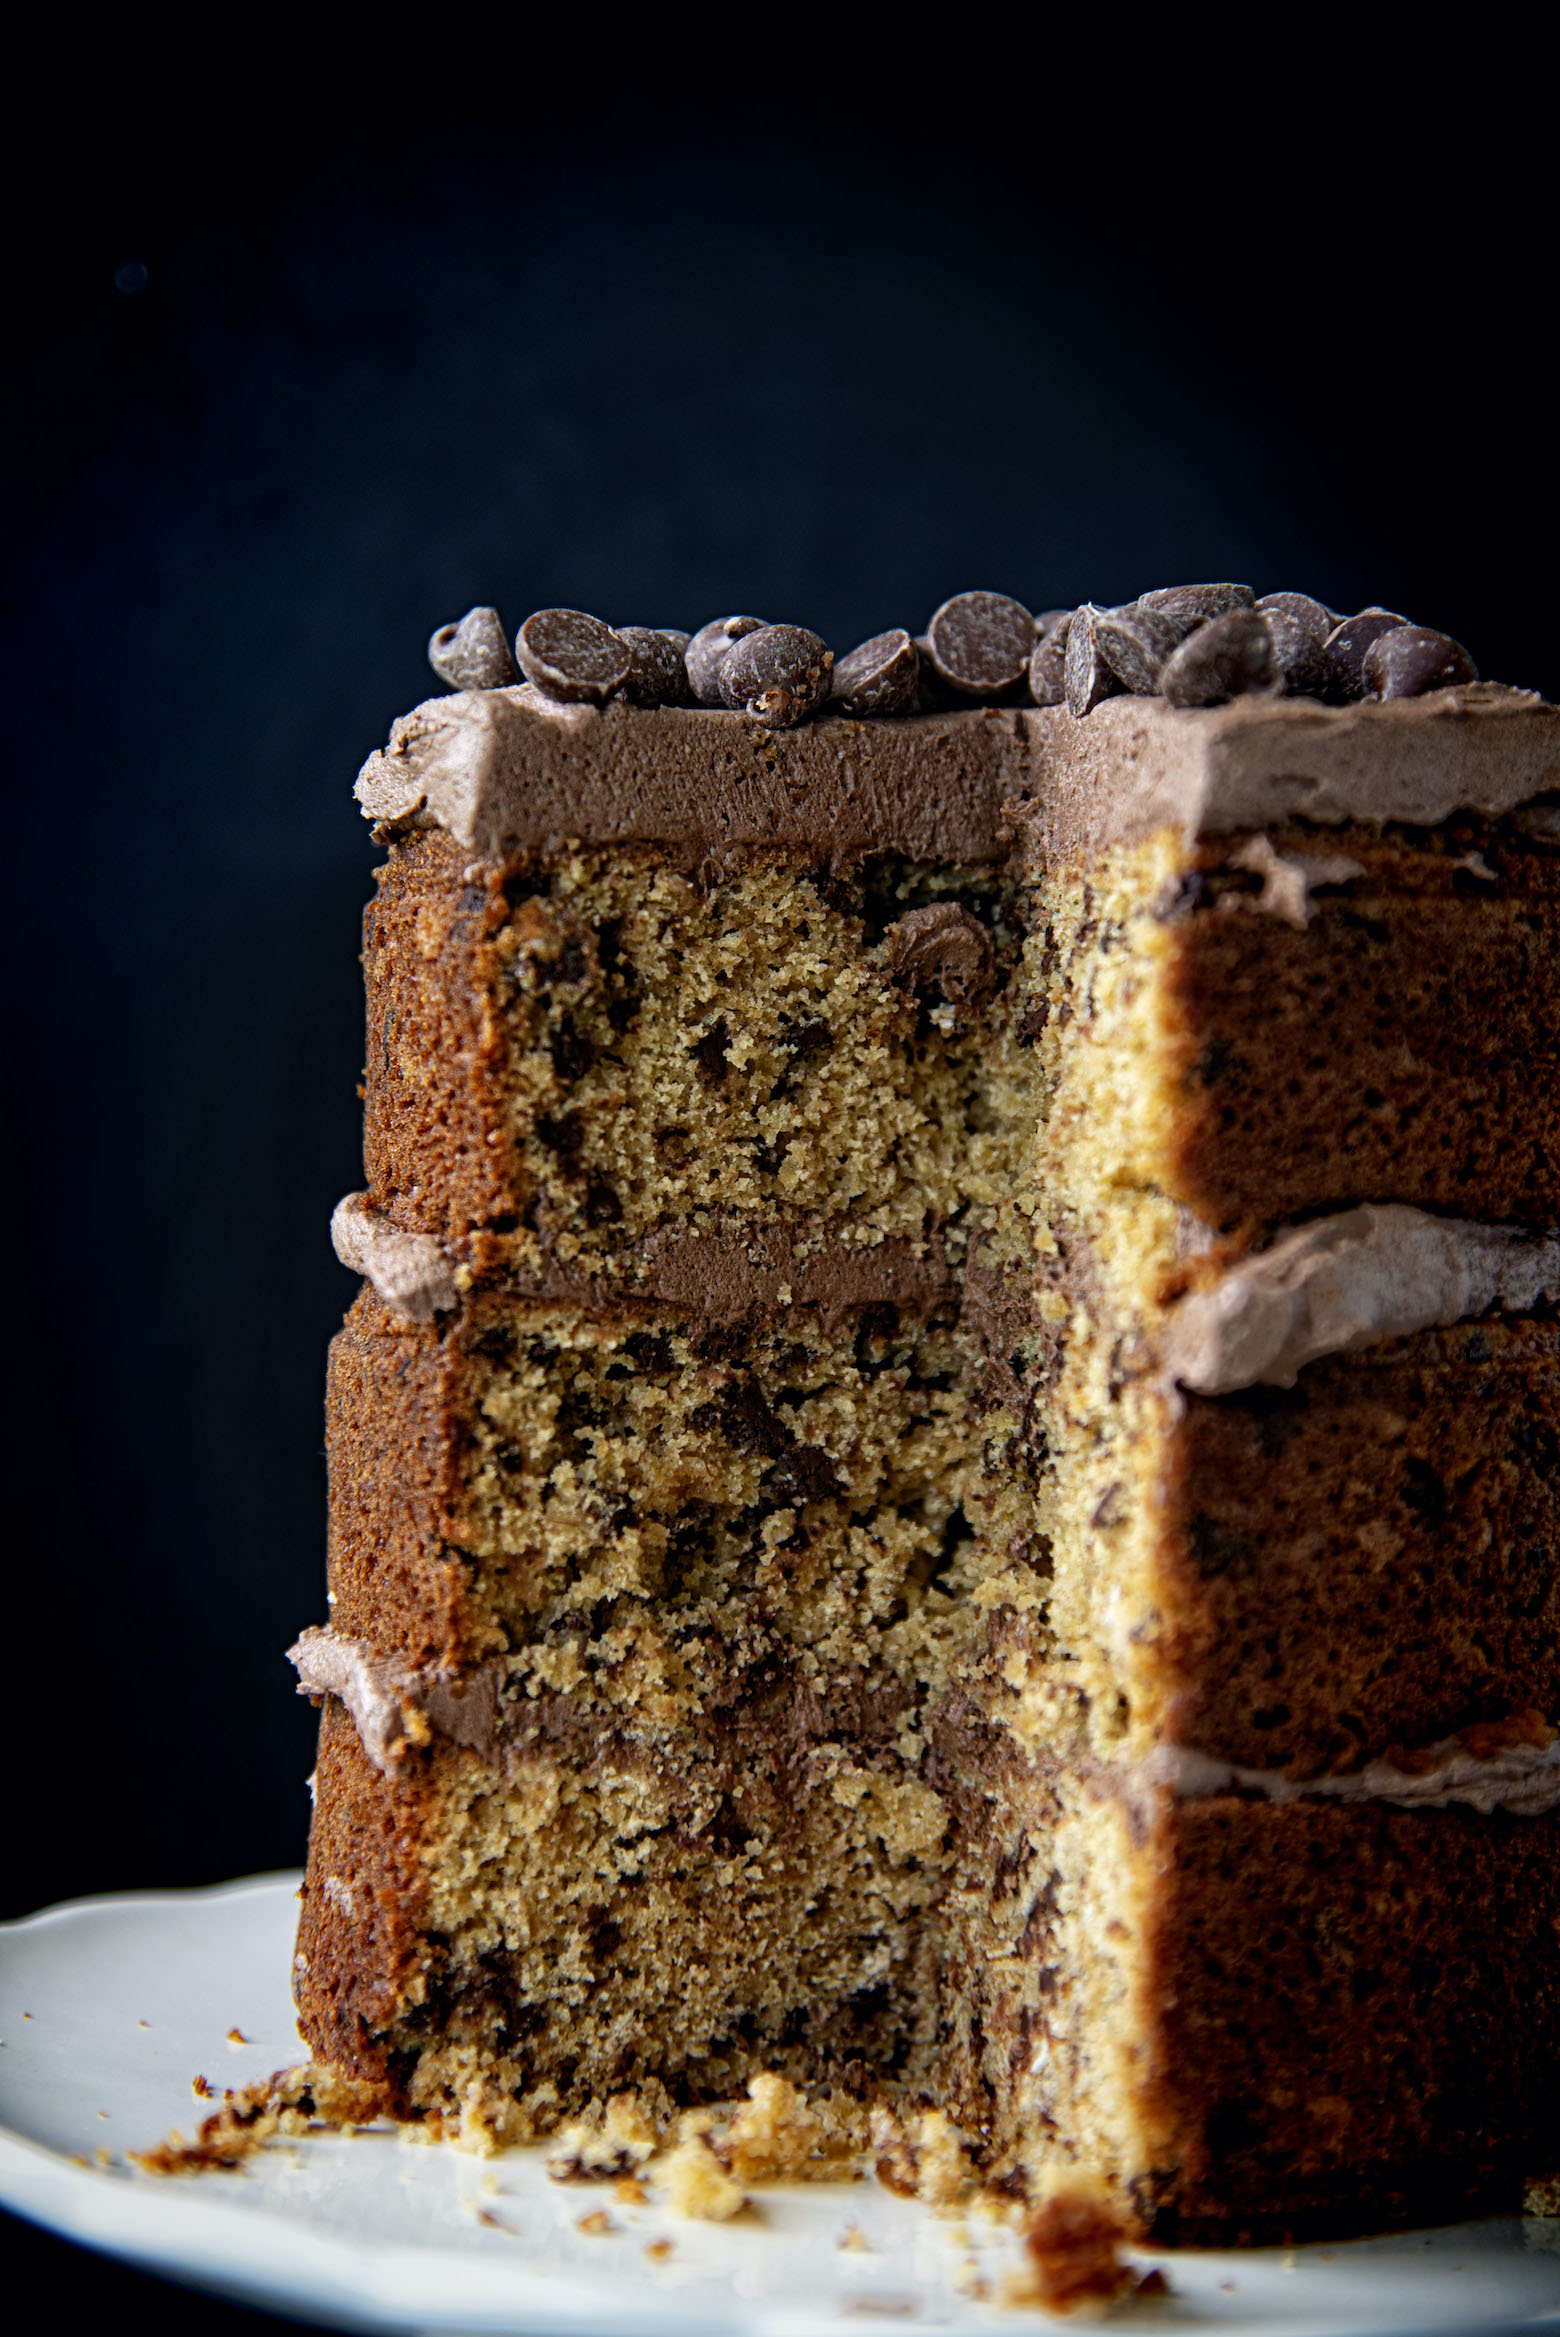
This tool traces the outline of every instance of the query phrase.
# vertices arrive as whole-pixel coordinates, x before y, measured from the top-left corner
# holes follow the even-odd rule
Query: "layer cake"
[[[1154,597],[1030,627],[1034,663],[1065,653],[1072,704],[889,641],[760,703],[650,703],[610,672],[570,698],[574,635],[394,726],[357,794],[388,851],[366,916],[365,1190],[340,1207],[336,1247],[365,1285],[334,1345],[329,1384],[330,1618],[293,1652],[324,1708],[295,1985],[314,2053],[394,2115],[492,2147],[634,2093],[652,2120],[735,2098],[767,2071],[846,2124],[874,2105],[947,2113],[986,2180],[1036,2197],[1063,2167],[1102,2181],[1138,2232],[1169,2240],[1342,2230],[1508,2203],[1553,2156],[1560,2081],[1560,713],[1529,694],[1467,679],[1378,698],[1257,676],[1208,703],[1166,649]],[[1159,644],[1150,682],[1091,693],[1080,641]]]

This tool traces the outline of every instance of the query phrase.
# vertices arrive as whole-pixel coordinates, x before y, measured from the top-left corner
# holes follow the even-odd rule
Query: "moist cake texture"
[[[630,2091],[653,2121],[783,2075],[843,2121],[942,2110],[985,2179],[1030,2197],[1073,2168],[1161,2241],[1345,2230],[1505,2204],[1552,2159],[1560,2025],[1560,712],[1478,680],[1458,646],[1376,611],[1327,629],[1303,597],[1203,586],[1047,621],[947,603],[921,643],[884,635],[829,672],[816,635],[735,618],[688,641],[545,611],[520,633],[521,683],[491,611],[435,635],[434,662],[464,687],[399,721],[357,788],[386,853],[366,925],[365,1188],[336,1211],[337,1251],[365,1277],[329,1368],[330,1614],[292,1652],[323,1721],[295,1992],[313,2052],[396,2115],[488,2147],[534,2137]],[[732,704],[700,703],[736,642],[746,654]]]

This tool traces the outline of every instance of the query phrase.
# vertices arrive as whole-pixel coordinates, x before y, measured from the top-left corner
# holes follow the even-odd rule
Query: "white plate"
[[[222,2086],[265,2075],[301,2055],[288,1990],[297,1876],[257,1878],[207,1892],[81,1900],[0,1930],[0,2201],[69,2237],[187,2283],[345,2328],[579,2333],[579,2337],[670,2337],[673,2331],[752,2337],[860,2337],[864,2318],[961,2333],[1052,2325],[971,2294],[978,2278],[994,2300],[1018,2250],[1013,2235],[973,2220],[966,2230],[871,2184],[765,2189],[754,2216],[725,2227],[676,2222],[657,2207],[622,2207],[605,2192],[549,2184],[534,2150],[485,2161],[381,2133],[316,2138],[262,2152],[241,2172],[162,2181],[126,2167],[122,2154],[199,2120],[194,2074]],[[1127,2308],[1126,2322],[1144,2331],[1326,2333],[1560,2327],[1560,2225],[1509,2221],[1329,2248],[1155,2257],[1174,2294]],[[613,2228],[605,2237],[581,2234],[577,2219],[605,2203]],[[663,2262],[645,2254],[657,2238],[674,2242]],[[839,2246],[852,2223],[870,2248]]]

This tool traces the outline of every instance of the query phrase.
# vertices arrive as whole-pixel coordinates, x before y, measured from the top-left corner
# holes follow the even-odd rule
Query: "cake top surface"
[[[1437,824],[1461,809],[1498,817],[1560,790],[1560,712],[1533,693],[1484,682],[1461,644],[1379,607],[1345,618],[1306,595],[1213,583],[1161,589],[1111,610],[1090,604],[1037,617],[1006,595],[970,591],[943,603],[918,638],[901,629],[874,636],[840,661],[810,629],[734,615],[694,633],[608,624],[579,610],[538,610],[510,643],[495,609],[477,608],[432,636],[429,661],[456,690],[401,717],[356,784],[362,810],[390,835],[435,824],[481,853],[557,852],[575,844],[654,845],[714,867],[761,852],[806,852],[840,865],[876,851],[968,864],[1006,856],[1018,831],[1041,858],[1069,860],[1168,826],[1192,837],[1302,819]]]
[[[877,850],[969,865],[1005,856],[1022,817],[1044,858],[1067,861],[1166,826],[1191,837],[1308,819],[1329,824],[1356,819],[1435,825],[1462,809],[1498,817],[1560,789],[1560,711],[1531,693],[1475,682],[1417,698],[1327,707],[1307,700],[1241,698],[1213,710],[1178,710],[1156,700],[1120,696],[1080,720],[1061,709],[976,709],[870,722],[832,715],[774,734],[732,711],[554,704],[529,687],[464,692],[422,703],[394,724],[388,746],[365,763],[355,790],[364,814],[391,832],[440,825],[477,853],[555,852],[572,843],[667,845],[694,864],[789,848],[847,862]]]

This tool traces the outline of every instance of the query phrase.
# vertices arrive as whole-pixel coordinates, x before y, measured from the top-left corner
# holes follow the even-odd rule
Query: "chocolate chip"
[[[678,630],[625,626],[617,629],[620,638],[629,649],[631,662],[624,692],[631,702],[642,706],[687,705],[692,699],[685,662],[690,636]]]
[[[458,624],[441,626],[430,638],[427,657],[436,674],[457,689],[488,689],[513,685],[518,678],[506,634],[496,609],[479,605],[468,611]]]
[[[1342,700],[1357,700],[1370,694],[1363,667],[1365,656],[1374,641],[1386,632],[1405,626],[1410,622],[1399,614],[1372,607],[1343,621],[1327,636],[1326,647],[1333,669],[1332,694]]]
[[[1058,706],[1065,702],[1066,693],[1065,672],[1066,650],[1071,611],[1049,611],[1039,619],[1041,633],[1030,660],[1028,679],[1031,698],[1037,706]]]
[[[723,1083],[727,1075],[730,1034],[726,1019],[723,1015],[687,1050],[695,1061],[699,1077],[709,1086]]]
[[[1368,647],[1362,664],[1367,687],[1380,699],[1416,697],[1434,689],[1478,680],[1477,668],[1464,648],[1452,638],[1432,629],[1404,624],[1379,634]]]
[[[1179,707],[1208,707],[1241,695],[1274,691],[1280,681],[1268,621],[1252,608],[1241,607],[1220,615],[1193,632],[1168,660],[1160,676],[1160,689],[1168,702]]]
[[[833,654],[819,636],[801,627],[782,624],[759,628],[732,644],[718,669],[723,703],[772,729],[790,727],[804,720],[822,704],[830,692]]]
[[[1275,666],[1281,691],[1286,695],[1324,697],[1330,694],[1334,669],[1323,636],[1311,621],[1276,607],[1265,607],[1258,611],[1268,626],[1272,641]]]
[[[909,912],[888,929],[891,967],[897,979],[922,993],[937,989],[952,1004],[970,1006],[978,1003],[992,988],[996,969],[994,948],[988,931],[967,908],[953,902],[941,902]]]
[[[1280,591],[1262,596],[1255,604],[1260,611],[1267,616],[1281,615],[1315,633],[1319,642],[1324,642],[1336,627],[1338,619],[1332,611],[1313,597],[1302,593],[1287,591]]]
[[[566,703],[602,703],[624,684],[630,671],[631,653],[624,640],[600,619],[573,609],[547,609],[532,614],[521,628],[516,643],[517,658],[528,679],[549,698]]]
[[[1076,718],[1086,716],[1106,697],[1120,693],[1121,685],[1103,656],[1097,636],[1097,622],[1106,612],[1087,602],[1073,612],[1069,625],[1065,655],[1065,699],[1069,710]]]
[[[1196,617],[1130,605],[1096,614],[1095,633],[1100,655],[1126,690],[1136,695],[1152,695],[1157,691],[1159,674],[1166,660],[1193,629],[1206,620]]]
[[[942,679],[962,695],[989,699],[1016,687],[1025,676],[1036,635],[1035,619],[1023,605],[1006,596],[986,591],[969,591],[954,596],[941,605],[928,624],[926,637],[931,660]]]
[[[894,629],[869,638],[837,663],[833,671],[831,700],[849,717],[898,714],[915,705],[920,662],[915,643],[904,629]]]
[[[711,621],[694,634],[685,651],[685,667],[694,697],[700,704],[717,707],[724,704],[719,681],[720,670],[733,645],[742,638],[764,628],[767,622],[751,615],[739,615]]]
[[[1136,608],[1203,622],[1238,609],[1249,609],[1255,605],[1255,593],[1248,585],[1226,582],[1215,582],[1154,589],[1137,597]]]

